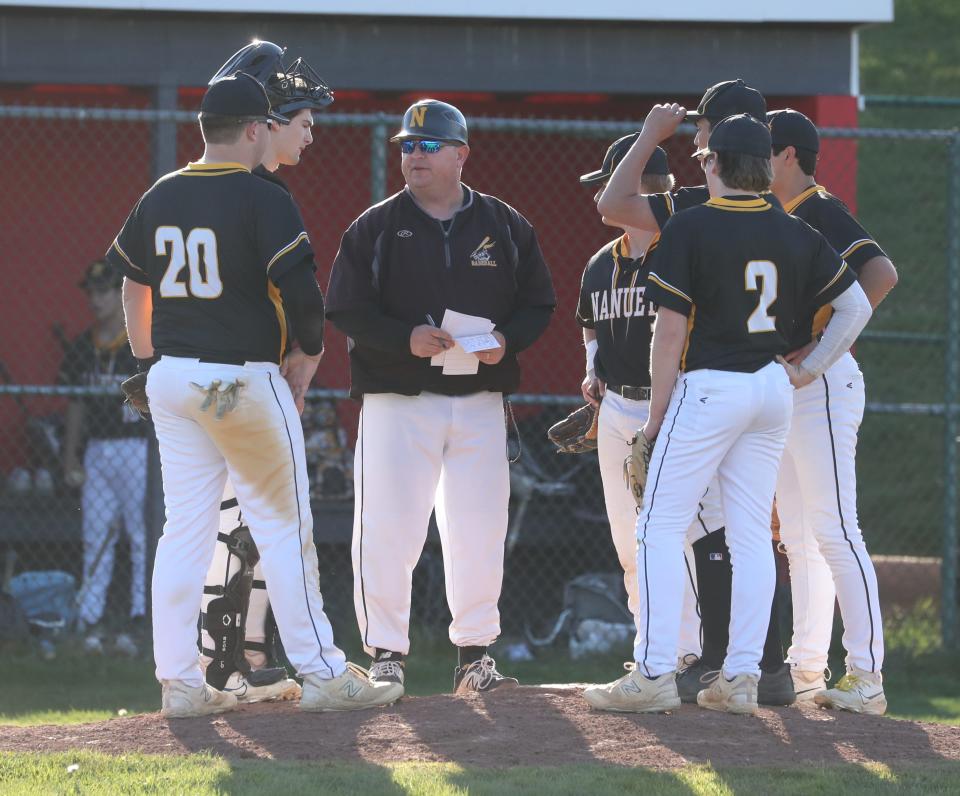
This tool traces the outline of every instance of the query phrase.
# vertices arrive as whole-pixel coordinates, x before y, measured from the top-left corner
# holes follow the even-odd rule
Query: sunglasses
[[[408,140],[400,142],[400,147],[403,154],[412,154],[418,146],[423,154],[434,154],[438,152],[446,146],[453,146],[444,142],[427,140]]]

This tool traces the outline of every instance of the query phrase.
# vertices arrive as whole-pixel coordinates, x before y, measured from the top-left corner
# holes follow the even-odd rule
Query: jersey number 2
[[[158,256],[169,255],[169,263],[160,282],[160,296],[164,298],[184,298],[190,296],[202,299],[215,299],[221,295],[223,286],[220,276],[215,232],[208,228],[193,228],[185,238],[182,229],[172,226],[159,226],[155,234],[155,251]],[[189,269],[186,281],[180,281],[185,266]]]
[[[747,320],[747,329],[749,333],[775,332],[775,317],[768,314],[769,308],[776,299],[778,294],[778,274],[776,266],[773,262],[764,260],[755,260],[747,263],[745,270],[745,291],[760,291],[757,306]]]

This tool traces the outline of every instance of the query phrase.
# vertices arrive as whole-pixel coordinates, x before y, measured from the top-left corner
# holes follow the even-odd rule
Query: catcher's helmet
[[[400,131],[391,138],[391,142],[413,139],[431,139],[468,144],[466,121],[464,115],[454,106],[444,102],[432,99],[424,99],[418,101],[408,108],[403,117]]]
[[[301,109],[307,108],[317,110],[328,106],[334,102],[334,95],[332,90],[303,58],[298,58],[288,69],[272,77],[265,86],[274,111],[288,117]]]
[[[236,52],[226,61],[209,81],[210,85],[223,78],[232,76],[238,72],[245,72],[253,77],[266,87],[271,77],[284,73],[283,58],[286,49],[267,41],[254,40]]]

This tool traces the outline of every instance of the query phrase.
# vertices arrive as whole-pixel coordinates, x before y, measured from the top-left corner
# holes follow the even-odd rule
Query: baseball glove
[[[131,406],[139,413],[142,418],[146,419],[150,413],[146,390],[147,372],[138,373],[122,382],[120,386],[125,398],[125,403]]]
[[[654,443],[647,440],[642,430],[638,430],[631,442],[629,455],[624,459],[624,479],[635,500],[638,508],[642,505],[648,471]]]
[[[547,436],[558,448],[558,453],[582,453],[596,450],[597,446],[598,420],[598,410],[588,404],[576,410],[560,421],[556,423],[548,429]]]

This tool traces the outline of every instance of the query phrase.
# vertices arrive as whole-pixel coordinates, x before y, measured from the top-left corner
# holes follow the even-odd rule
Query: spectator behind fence
[[[113,386],[109,393],[73,397],[68,405],[64,444],[64,477],[69,486],[82,488],[83,581],[78,601],[80,628],[86,633],[85,648],[92,652],[103,652],[105,602],[113,571],[115,550],[121,522],[129,540],[131,569],[129,626],[122,631],[137,631],[143,626],[145,610],[146,527],[144,515],[147,461],[147,425],[129,406],[123,405],[118,384],[136,372],[136,364],[127,341],[121,295],[122,277],[103,260],[97,260],[89,266],[79,286],[86,291],[94,319],[93,325],[77,337],[66,350],[59,376],[60,385]],[[128,632],[122,632],[115,640],[119,651],[131,654],[136,652]],[[82,466],[79,457],[86,439]]]

